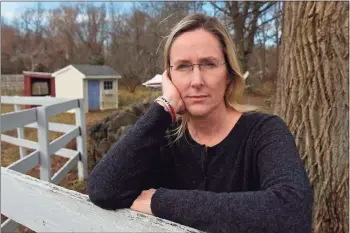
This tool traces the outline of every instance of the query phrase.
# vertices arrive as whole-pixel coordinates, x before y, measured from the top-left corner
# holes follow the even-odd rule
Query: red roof
[[[52,78],[51,73],[41,72],[24,71],[23,71],[23,74],[26,76],[36,77],[43,78]]]

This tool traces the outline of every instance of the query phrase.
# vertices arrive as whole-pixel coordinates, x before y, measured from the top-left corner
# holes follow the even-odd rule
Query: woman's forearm
[[[231,232],[238,233],[242,232],[257,233],[307,233],[311,232],[311,216],[312,196],[309,190],[296,190],[290,187],[287,186],[283,187],[277,187],[266,190],[253,192],[221,193],[217,193],[205,191],[191,190],[174,190],[161,188],[156,191],[152,198],[151,205],[153,215],[207,232]]]

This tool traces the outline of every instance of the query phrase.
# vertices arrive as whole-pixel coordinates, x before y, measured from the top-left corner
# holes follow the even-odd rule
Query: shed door
[[[97,80],[88,80],[88,102],[89,110],[99,110],[100,108],[100,82]]]

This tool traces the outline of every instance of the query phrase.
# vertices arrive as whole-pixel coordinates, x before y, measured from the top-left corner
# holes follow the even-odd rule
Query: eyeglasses
[[[170,69],[174,72],[178,73],[187,74],[193,71],[194,67],[195,66],[197,65],[202,72],[206,71],[209,72],[214,71],[222,65],[226,64],[226,62],[221,62],[207,61],[202,63],[196,64],[191,64],[187,63],[179,64],[174,66],[170,66]]]

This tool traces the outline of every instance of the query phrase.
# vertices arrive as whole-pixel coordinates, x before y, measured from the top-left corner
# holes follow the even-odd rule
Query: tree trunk
[[[348,119],[349,115],[348,100],[349,76],[348,49],[349,45],[348,34],[349,21],[348,16],[349,7],[348,2],[284,2],[282,41],[274,112],[284,119],[295,136],[299,151],[304,163],[314,190],[313,232],[342,233],[348,232],[348,215],[349,163],[348,152],[349,142],[348,138],[349,128]]]

